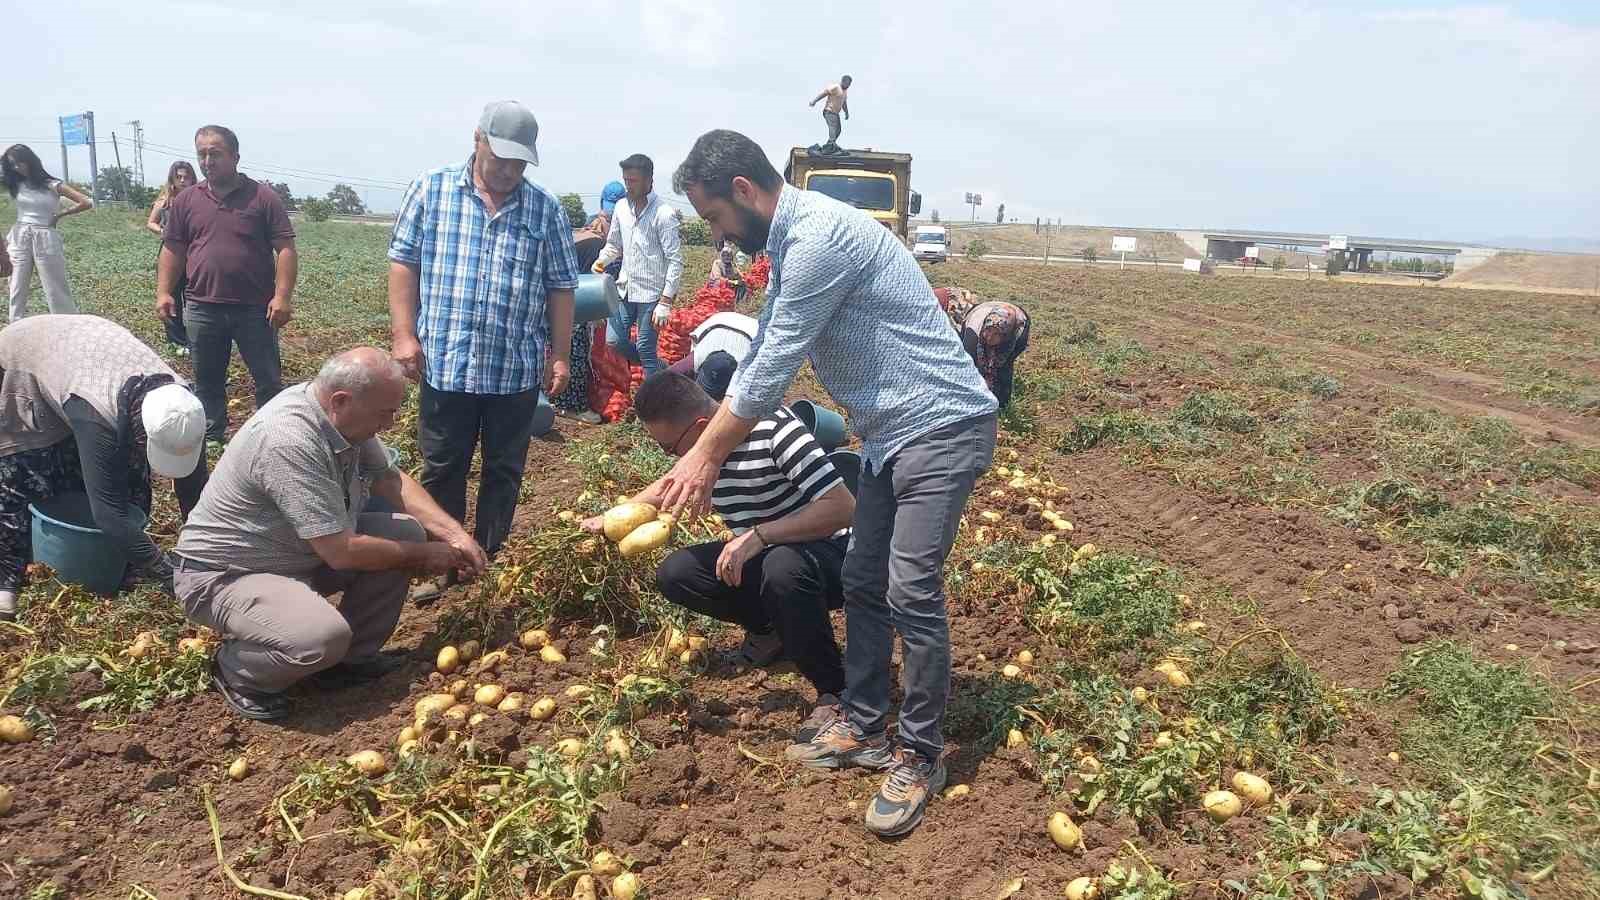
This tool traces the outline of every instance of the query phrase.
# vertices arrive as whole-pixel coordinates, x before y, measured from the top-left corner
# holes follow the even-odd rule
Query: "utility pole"
[[[121,170],[120,151],[117,135],[113,130],[112,135],[114,154],[117,168]],[[126,196],[122,198],[110,198],[113,199],[127,199]]]
[[[143,132],[141,120],[132,120],[125,123],[133,126],[133,155],[132,159],[134,175],[141,186],[145,184],[145,174],[143,156]]]

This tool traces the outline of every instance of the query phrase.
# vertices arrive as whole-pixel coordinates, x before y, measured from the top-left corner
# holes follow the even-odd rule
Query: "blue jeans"
[[[662,368],[657,353],[657,331],[653,319],[653,313],[658,303],[658,299],[647,303],[621,302],[608,321],[607,332],[607,344],[611,349],[620,353],[631,363],[642,365],[646,378]],[[636,324],[638,328],[638,341],[636,346],[630,336],[631,327]]]
[[[996,438],[996,415],[990,414],[947,425],[913,440],[876,472],[861,471],[852,532],[842,573],[846,626],[844,705],[849,722],[859,734],[883,734],[890,709],[890,665],[896,631],[902,642],[901,682],[904,694],[897,722],[900,743],[932,761],[944,752],[942,729],[950,688],[950,643],[942,572],[959,522],[977,478],[991,466]]]

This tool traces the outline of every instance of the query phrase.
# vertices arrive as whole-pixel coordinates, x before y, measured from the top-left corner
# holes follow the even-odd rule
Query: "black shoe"
[[[261,721],[279,720],[288,716],[291,711],[291,704],[286,695],[251,691],[229,685],[213,660],[212,671],[212,682],[226,703],[233,711],[246,718]]]
[[[381,654],[359,660],[345,660],[308,678],[314,686],[326,690],[337,690],[371,683],[403,667],[407,663],[404,656]]]

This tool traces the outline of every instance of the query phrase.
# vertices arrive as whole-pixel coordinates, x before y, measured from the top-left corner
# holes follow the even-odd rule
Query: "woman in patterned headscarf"
[[[1014,368],[1016,361],[1027,348],[1030,319],[1019,305],[1004,301],[981,301],[970,291],[960,288],[937,288],[935,295],[951,320],[978,369],[1002,408],[1009,406],[1014,384]]]

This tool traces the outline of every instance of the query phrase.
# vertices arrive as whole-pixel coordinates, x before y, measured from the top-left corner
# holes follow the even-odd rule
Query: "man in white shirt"
[[[754,317],[726,310],[711,316],[691,332],[691,352],[669,369],[692,378],[714,400],[721,402],[738,367],[748,353],[760,325]]]
[[[634,154],[620,162],[627,197],[616,205],[605,247],[591,269],[599,274],[620,255],[623,261],[618,287],[625,300],[608,321],[607,344],[630,361],[641,365],[647,377],[662,368],[657,353],[657,332],[666,322],[684,270],[680,233],[681,214],[653,192],[653,162],[644,154]],[[629,333],[635,324],[638,328],[637,344]]]

